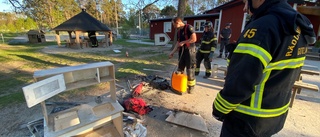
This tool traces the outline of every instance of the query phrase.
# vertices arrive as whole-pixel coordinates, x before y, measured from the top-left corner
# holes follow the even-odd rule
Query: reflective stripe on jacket
[[[202,37],[201,44],[200,49],[199,47],[199,52],[204,53],[210,53],[211,51],[214,52],[217,42],[217,38],[215,36],[213,32],[209,31],[208,32],[204,32]]]

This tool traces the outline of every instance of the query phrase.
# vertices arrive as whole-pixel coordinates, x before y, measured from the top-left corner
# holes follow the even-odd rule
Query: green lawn
[[[123,51],[129,51],[129,57],[125,57],[125,53],[115,56],[114,55],[113,51],[99,52],[78,52],[55,54],[47,54],[39,51],[44,47],[50,45],[55,45],[55,42],[49,42],[41,44],[26,44],[8,45],[7,42],[12,38],[19,34],[4,34],[6,37],[5,44],[0,44],[0,61],[1,65],[0,70],[0,108],[11,104],[25,102],[22,90],[22,87],[31,84],[33,80],[32,76],[34,71],[43,69],[56,68],[56,67],[69,66],[93,62],[109,61],[116,65],[116,78],[118,79],[127,78],[136,75],[149,75],[142,68],[165,70],[168,65],[173,65],[174,63],[167,59],[167,53],[163,52],[161,48],[152,46],[133,43],[129,43],[122,39],[114,40],[114,45],[123,45]],[[140,50],[142,49],[148,49],[146,50]],[[147,48],[150,47],[150,50]]]

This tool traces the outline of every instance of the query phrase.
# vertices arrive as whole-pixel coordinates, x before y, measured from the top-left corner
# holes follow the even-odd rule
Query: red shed
[[[219,13],[220,23],[218,28],[220,30],[224,27],[226,23],[232,23],[231,27],[232,31],[232,36],[230,41],[232,41],[237,40],[241,33],[247,20],[247,13],[243,12],[242,13],[244,5],[243,0],[234,0],[228,2],[213,9],[206,11],[205,14],[214,14]],[[313,24],[314,30],[319,40],[320,34],[320,7],[315,5],[317,4],[316,3],[308,2],[306,2],[302,0],[288,0],[288,3],[298,10],[298,11],[306,16],[311,22]]]
[[[218,12],[213,14],[205,14],[201,15],[189,16],[184,17],[184,22],[193,26],[195,30],[197,37],[197,42],[199,42],[201,37],[204,30],[203,26],[206,21],[210,21],[215,25],[213,26],[216,31],[218,30],[219,16]],[[150,20],[150,34],[149,38],[153,40],[154,39],[154,35],[158,33],[165,33],[171,38],[172,42],[174,38],[174,30],[171,20],[172,22],[172,18],[162,18],[160,19],[156,19]]]
[[[230,41],[236,41],[240,35],[245,26],[245,22],[249,19],[247,18],[248,14],[242,11],[244,6],[243,0],[232,0],[213,9],[206,11],[203,15],[187,16],[184,18],[185,22],[194,26],[196,30],[197,38],[198,43],[202,35],[203,31],[203,27],[201,27],[206,21],[210,21],[214,24],[214,28],[215,32],[219,35],[220,31],[225,25],[227,23],[232,23],[231,27],[232,31],[232,36]],[[320,7],[316,6],[316,2],[307,2],[303,0],[288,0],[289,5],[290,4],[301,13],[307,16],[313,25],[314,29],[319,41],[320,37]],[[150,20],[150,39],[154,39],[154,34],[161,33],[167,33],[169,37],[173,40],[174,30],[173,32],[173,27],[171,22],[172,18],[164,18],[158,19]]]
[[[243,10],[244,4],[242,0],[234,0],[228,2],[213,9],[207,11],[206,13],[210,14],[215,13],[219,13],[220,20],[219,29],[220,30],[226,25],[224,24],[231,23],[232,23],[231,27],[232,31],[232,36],[230,40],[230,42],[234,41],[238,41],[237,40],[241,33],[244,28],[245,23],[246,21],[247,13],[243,12]],[[218,35],[220,34],[220,31],[219,30]]]

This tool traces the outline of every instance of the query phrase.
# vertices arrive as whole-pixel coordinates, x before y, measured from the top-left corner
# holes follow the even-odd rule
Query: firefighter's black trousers
[[[220,45],[220,51],[219,49],[220,55],[219,56],[221,57],[223,53],[224,50],[225,56],[226,58],[227,56],[229,51],[228,51],[226,46],[229,44],[229,40],[221,40]]]
[[[195,77],[196,58],[196,51],[195,46],[191,45],[190,46],[189,48],[185,46],[181,47],[180,46],[179,54],[179,58],[178,71],[182,72],[183,73],[185,69],[186,69],[188,80],[187,84],[189,88],[193,88],[194,87],[196,82]]]
[[[95,35],[93,35],[89,37],[92,44],[92,47],[97,47],[98,45],[97,39]]]
[[[204,61],[204,65],[206,70],[205,75],[205,76],[209,77],[211,74],[211,63],[209,59],[209,57],[210,53],[201,53],[199,50],[196,55],[196,59],[197,61],[196,66],[195,75],[198,75],[200,71],[200,66],[203,59]]]

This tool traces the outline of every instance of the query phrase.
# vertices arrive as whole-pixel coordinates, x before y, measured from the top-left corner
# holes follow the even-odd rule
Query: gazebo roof
[[[84,10],[81,10],[83,11],[78,14],[54,28],[51,30],[62,31],[111,31],[111,29],[109,28],[104,24],[99,21],[95,18],[93,17]]]

